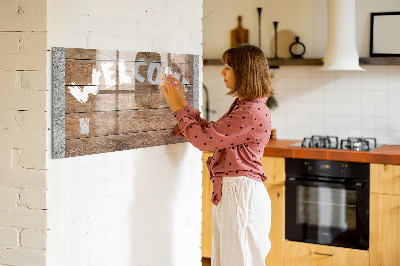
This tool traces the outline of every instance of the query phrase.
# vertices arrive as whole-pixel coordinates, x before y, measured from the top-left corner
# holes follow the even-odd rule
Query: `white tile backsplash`
[[[283,139],[299,139],[312,135],[336,135],[340,138],[355,137],[376,137],[379,143],[394,144],[400,144],[400,66],[384,65],[364,65],[365,71],[320,71],[318,66],[282,66],[278,69],[270,70],[273,75],[273,87],[278,104],[278,108],[272,110],[272,127],[277,129],[277,137]],[[226,102],[228,107],[234,99],[224,96],[216,100],[210,95],[210,108],[221,105]],[[211,88],[214,80],[219,80],[219,72],[214,74],[204,70],[204,83]],[[224,109],[214,115],[219,118],[223,113]]]

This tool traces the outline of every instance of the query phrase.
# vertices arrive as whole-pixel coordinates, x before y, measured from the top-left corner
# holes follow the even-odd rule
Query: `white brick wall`
[[[116,265],[120,266],[143,265],[186,265],[201,265],[201,190],[202,173],[201,152],[186,143],[56,160],[51,160],[49,151],[46,166],[48,173],[48,190],[47,197],[48,219],[47,264],[61,266],[79,265],[88,266]],[[49,0],[48,5],[48,50],[55,46],[136,51],[147,51],[196,54],[202,56],[202,0],[158,0],[154,1],[140,0],[82,0]],[[48,58],[48,86],[51,86],[50,52]],[[50,127],[51,110],[48,106],[48,127]],[[50,94],[47,99],[47,105],[51,106]],[[49,132],[47,145],[51,145]]]
[[[45,265],[45,251],[47,215],[46,208],[46,147],[46,131],[47,127],[46,116],[46,43],[47,39],[46,26],[46,0],[41,0],[32,2],[28,1],[2,0],[0,6],[0,134],[0,265]]]

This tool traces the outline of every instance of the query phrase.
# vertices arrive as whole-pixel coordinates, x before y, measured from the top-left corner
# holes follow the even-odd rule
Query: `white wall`
[[[261,47],[267,57],[273,56],[274,30],[272,21],[279,21],[277,31],[290,31],[300,37],[300,41],[306,46],[305,58],[320,58],[324,56],[327,39],[327,0],[282,0],[278,1],[270,0],[255,0],[251,1],[231,0],[204,0],[203,36],[204,54],[204,58],[220,58],[222,53],[230,46],[230,31],[237,27],[237,16],[242,15],[242,26],[249,30],[249,44],[258,45],[258,15],[257,8],[262,7],[261,20]],[[397,0],[356,0],[356,39],[357,47],[360,57],[369,57],[370,12],[377,12],[400,11],[400,2]]]
[[[46,28],[46,0],[37,0],[34,5],[29,1],[1,0],[0,5],[0,169],[0,265],[44,265],[46,260],[46,140],[46,41],[47,37]]]
[[[51,159],[50,148],[47,154],[48,174],[48,243],[47,265],[67,266],[74,265],[201,265],[201,192],[202,170],[201,153],[189,144],[185,143],[172,145],[55,160]],[[147,51],[196,54],[202,56],[201,36],[202,0],[159,0],[155,1],[137,0],[133,1],[125,0],[48,0],[48,49],[55,46],[74,48],[109,49],[135,51]],[[48,58],[48,86],[51,86],[50,52]],[[48,95],[48,120],[51,121],[51,99]],[[52,147],[50,132],[47,137],[48,147]]]
[[[367,65],[364,72],[341,71],[337,72],[321,72],[318,66],[282,66],[278,69],[272,69],[274,91],[279,107],[272,111],[272,124],[277,130],[277,137],[283,139],[300,139],[314,135],[336,135],[340,138],[355,137],[376,137],[378,142],[384,144],[400,144],[400,66],[376,65]],[[231,11],[226,8],[227,2],[205,0],[203,25],[204,43],[204,58],[219,58],[223,51],[230,47],[229,31],[236,27],[236,16],[243,15],[243,27],[250,29],[250,43],[257,45],[258,17],[256,8],[261,5],[265,11],[262,21],[267,24],[263,28],[270,28],[269,32],[263,33],[262,49],[268,57],[273,54],[267,44],[273,36],[272,20],[278,20],[283,29],[290,29],[300,36],[307,48],[306,57],[323,57],[326,44],[326,14],[326,1],[270,1],[256,2],[230,1]],[[400,11],[400,2],[391,0],[379,1],[368,1],[357,1],[357,47],[361,57],[369,57],[369,12]],[[204,78],[203,82],[208,88],[210,96],[210,109],[217,112],[210,115],[210,120],[217,120],[227,110],[233,99],[225,95],[226,89],[220,74],[222,66],[205,66],[203,70]],[[217,30],[222,38],[212,38]]]

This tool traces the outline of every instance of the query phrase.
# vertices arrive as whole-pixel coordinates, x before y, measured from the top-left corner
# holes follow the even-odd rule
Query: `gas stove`
[[[350,138],[339,140],[338,136],[324,136],[314,135],[310,137],[305,137],[302,142],[297,143],[289,145],[293,147],[312,148],[336,149],[345,150],[366,151],[370,151],[382,145],[377,145],[376,138],[348,137]]]

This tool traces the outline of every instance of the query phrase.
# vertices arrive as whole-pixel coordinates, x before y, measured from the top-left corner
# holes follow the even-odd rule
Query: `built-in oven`
[[[369,245],[369,164],[364,163],[299,159],[287,158],[285,162],[286,175],[285,216],[285,236],[288,240],[343,247],[367,250]]]

